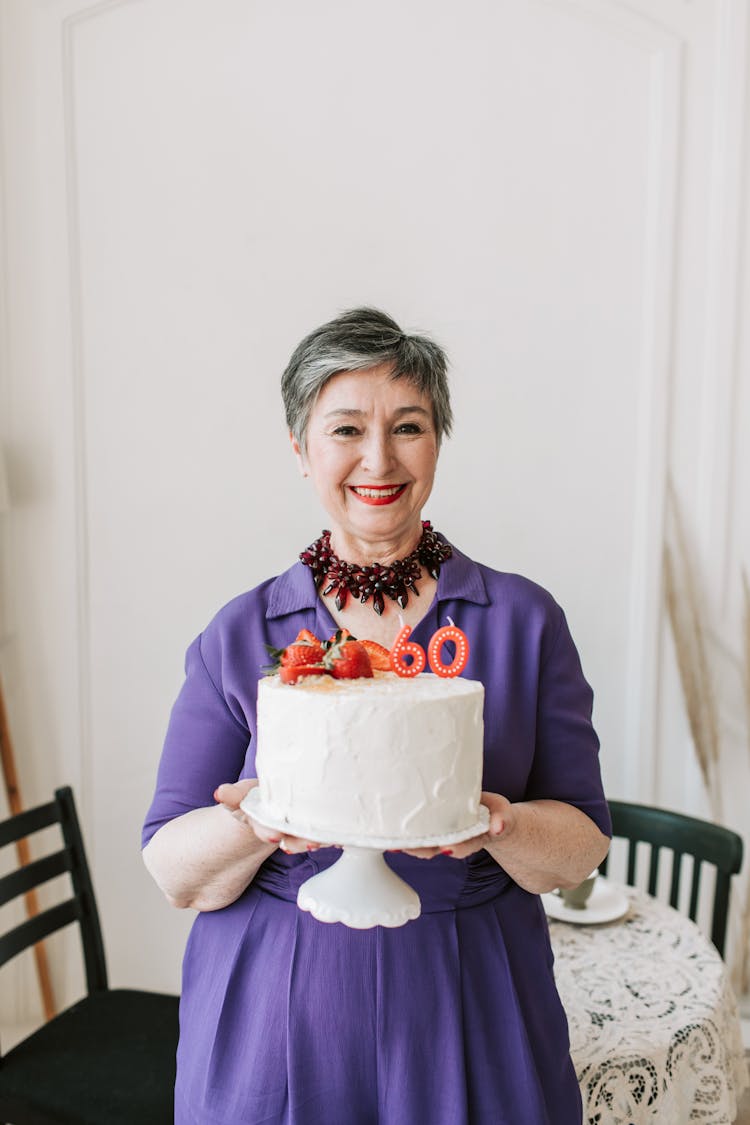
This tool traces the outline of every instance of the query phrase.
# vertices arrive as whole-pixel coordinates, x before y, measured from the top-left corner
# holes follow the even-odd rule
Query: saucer
[[[579,909],[567,906],[561,896],[554,892],[542,894],[541,897],[546,914],[552,919],[580,925],[598,924],[615,921],[628,913],[629,901],[624,892],[599,875],[585,907]]]

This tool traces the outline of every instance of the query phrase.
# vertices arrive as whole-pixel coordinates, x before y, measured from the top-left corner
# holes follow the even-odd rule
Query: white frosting
[[[320,830],[314,837],[324,842],[338,842],[338,836],[379,837],[408,840],[460,832],[478,823],[483,759],[483,685],[476,681],[423,674],[407,679],[392,673],[376,673],[374,679],[336,680],[328,676],[311,677],[287,686],[276,676],[262,680],[259,685],[256,769],[263,808],[277,823],[304,824]]]

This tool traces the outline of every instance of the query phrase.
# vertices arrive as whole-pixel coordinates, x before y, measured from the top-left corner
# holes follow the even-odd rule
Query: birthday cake
[[[483,756],[483,684],[474,681],[428,674],[404,677],[384,669],[384,662],[344,679],[335,657],[322,675],[317,666],[296,661],[261,681],[258,692],[256,771],[260,783],[252,804],[259,802],[265,823],[322,842],[339,843],[375,839],[407,841],[456,839],[483,831],[480,822],[486,811],[480,805]],[[345,672],[358,671],[348,663]]]

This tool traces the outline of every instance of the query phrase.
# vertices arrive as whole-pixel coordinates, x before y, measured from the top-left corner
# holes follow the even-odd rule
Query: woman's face
[[[304,474],[310,477],[331,520],[332,542],[337,553],[346,560],[363,562],[382,561],[381,554],[369,552],[370,545],[394,559],[412,551],[421,533],[421,512],[432,488],[438,453],[431,400],[406,378],[392,379],[389,363],[360,372],[346,372],[332,377],[324,386],[311,413],[307,431],[307,450],[303,454],[294,438],[292,444]]]

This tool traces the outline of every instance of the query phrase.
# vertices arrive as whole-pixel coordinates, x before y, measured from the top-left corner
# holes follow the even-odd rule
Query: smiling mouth
[[[406,483],[398,485],[386,486],[349,486],[350,491],[363,502],[370,505],[386,505],[395,502],[402,494],[407,487]]]

